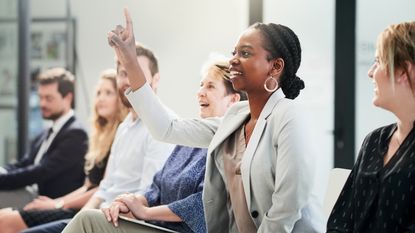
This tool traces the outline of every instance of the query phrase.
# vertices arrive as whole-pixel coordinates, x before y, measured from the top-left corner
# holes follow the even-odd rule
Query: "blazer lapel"
[[[48,133],[47,130],[43,130],[43,132],[33,141],[31,145],[31,149],[29,153],[29,158],[31,162],[33,162],[43,142],[46,138]]]
[[[260,139],[263,131],[265,128],[266,124],[266,120],[261,118],[259,119],[258,119],[251,137],[244,153],[241,164],[241,172],[244,190],[248,206],[248,209],[250,209],[250,202],[251,198],[250,191],[250,174],[251,162],[258,145]]]
[[[246,120],[249,115],[249,108],[243,108],[231,117],[231,116],[227,117],[222,123],[222,124],[218,129],[218,130],[213,137],[209,147],[210,152],[212,152],[231,134],[242,125],[242,123]]]
[[[50,149],[54,147],[54,146],[58,140],[60,136],[65,130],[67,128],[75,121],[75,117],[73,116],[69,118],[62,127],[59,131],[57,135],[56,135],[48,148],[45,153],[47,153]]]
[[[251,204],[250,177],[251,163],[254,156],[263,132],[267,123],[267,119],[272,112],[274,108],[281,99],[285,98],[285,97],[281,89],[279,89],[271,95],[264,107],[258,119],[242,159],[241,166],[241,172],[243,184],[245,195],[249,209],[251,208]]]

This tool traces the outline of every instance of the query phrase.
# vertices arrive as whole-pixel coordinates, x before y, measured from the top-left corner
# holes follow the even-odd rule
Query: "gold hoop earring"
[[[266,91],[271,93],[277,90],[279,86],[278,80],[273,77],[274,76],[270,76],[265,80],[264,84],[264,88]],[[274,83],[274,84],[271,85],[271,88],[268,87],[268,84],[270,81]]]

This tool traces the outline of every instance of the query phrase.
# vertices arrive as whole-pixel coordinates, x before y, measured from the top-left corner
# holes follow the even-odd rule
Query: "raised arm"
[[[126,21],[126,25],[125,28],[120,25],[117,25],[116,28],[108,33],[108,41],[111,47],[114,48],[116,54],[119,61],[125,68],[128,74],[128,77],[132,90],[135,90],[141,87],[146,83],[146,79],[142,70],[136,58],[135,40],[133,30],[132,20],[130,15],[128,9],[124,8],[124,13]]]

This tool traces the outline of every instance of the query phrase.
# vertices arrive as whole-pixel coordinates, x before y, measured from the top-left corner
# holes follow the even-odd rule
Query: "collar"
[[[54,133],[59,132],[59,131],[63,126],[70,118],[74,116],[74,112],[71,108],[67,113],[58,118],[57,120],[53,122],[52,127]]]
[[[140,118],[138,116],[137,119],[134,120],[133,117],[133,115],[130,111],[125,118],[123,122],[125,122],[126,125],[131,126],[132,126],[139,123],[140,122]]]
[[[275,106],[280,100],[285,98],[285,96],[281,88],[280,88],[274,92],[269,98],[262,110],[259,118],[267,119],[272,112]]]

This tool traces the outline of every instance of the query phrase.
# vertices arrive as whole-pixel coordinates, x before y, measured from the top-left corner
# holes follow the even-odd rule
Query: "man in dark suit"
[[[9,206],[18,207],[22,207],[38,195],[42,195],[54,198],[64,195],[74,190],[82,185],[84,180],[84,156],[87,150],[88,142],[87,133],[76,118],[72,109],[74,96],[74,78],[71,73],[62,68],[54,68],[47,71],[40,75],[39,80],[38,94],[39,94],[42,117],[53,122],[52,126],[43,132],[33,140],[29,152],[19,161],[13,164],[9,164],[0,170],[0,208]]]

